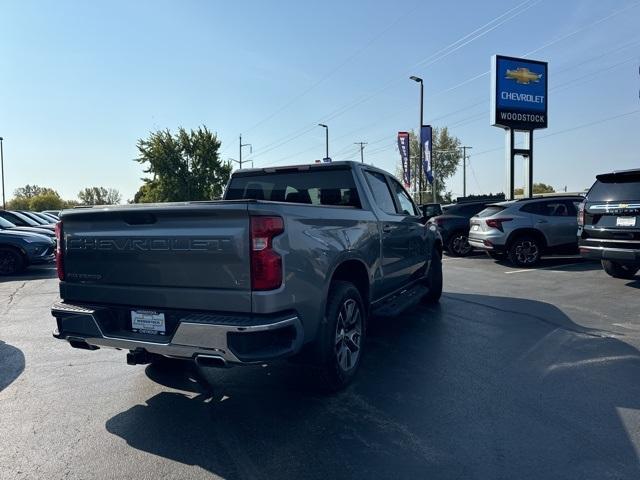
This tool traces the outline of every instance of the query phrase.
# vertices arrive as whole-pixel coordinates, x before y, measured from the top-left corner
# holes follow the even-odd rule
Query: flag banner
[[[398,147],[401,157],[403,177],[403,180],[406,186],[410,185],[411,175],[410,160],[410,151],[409,132],[398,132]]]
[[[421,128],[421,133],[420,137],[423,147],[423,154],[424,156],[422,160],[423,168],[425,174],[429,183],[432,184],[434,179],[432,169],[432,127],[428,125],[423,125]]]

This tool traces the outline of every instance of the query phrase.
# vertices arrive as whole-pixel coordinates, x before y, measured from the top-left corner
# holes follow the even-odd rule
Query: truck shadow
[[[202,392],[185,369],[168,372],[148,371],[150,378],[184,392],[163,392],[107,420],[107,431],[124,439],[131,447],[188,465],[196,465],[227,479],[260,478],[376,478],[534,478],[640,478],[638,457],[624,422],[633,422],[632,410],[640,408],[640,354],[636,349],[604,332],[581,327],[553,305],[535,301],[478,295],[445,294],[440,307],[419,307],[392,321],[372,321],[364,364],[355,384],[340,394],[324,397],[313,390],[314,377],[293,364],[253,367],[206,372],[215,392]]]
[[[25,357],[21,350],[0,340],[0,392],[21,375],[25,367]]]

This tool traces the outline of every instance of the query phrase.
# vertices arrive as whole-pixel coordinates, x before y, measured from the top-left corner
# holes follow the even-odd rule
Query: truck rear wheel
[[[604,269],[606,273],[615,278],[632,279],[636,274],[639,268],[636,266],[623,264],[615,262],[608,260],[602,260],[601,262]]]
[[[441,297],[442,294],[443,284],[442,261],[440,253],[437,249],[434,249],[432,253],[432,258],[429,271],[427,276],[427,280],[429,291],[422,299],[423,302],[429,304],[437,303]]]
[[[352,283],[344,281],[334,281],[330,287],[324,320],[319,339],[319,364],[324,388],[330,391],[337,391],[343,389],[353,380],[360,365],[365,334],[366,322],[366,311],[359,291]]]

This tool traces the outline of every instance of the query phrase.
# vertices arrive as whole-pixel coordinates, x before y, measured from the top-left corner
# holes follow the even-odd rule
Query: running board
[[[429,288],[422,284],[418,283],[405,289],[394,295],[379,305],[376,305],[373,310],[373,315],[384,317],[393,317],[397,316],[404,311],[420,303],[421,299],[428,293]]]

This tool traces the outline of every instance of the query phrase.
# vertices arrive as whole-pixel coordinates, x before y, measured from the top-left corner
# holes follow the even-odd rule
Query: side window
[[[544,204],[544,202],[532,202],[526,204],[522,206],[520,210],[527,213],[535,214],[539,215],[543,215],[546,213],[544,208],[542,208]]]
[[[391,185],[395,195],[398,200],[402,214],[407,215],[418,216],[415,206],[409,196],[399,183],[395,180],[391,178]]]
[[[376,172],[365,171],[365,177],[366,177],[376,202],[380,209],[389,214],[393,214],[397,213],[395,207],[388,185],[384,176]]]
[[[557,201],[551,201],[546,204],[546,215],[556,217],[566,217],[570,216],[569,210],[566,202],[559,200]]]
[[[577,216],[578,208],[581,202],[576,200],[566,200],[565,203],[567,205],[568,211],[570,216]]]

